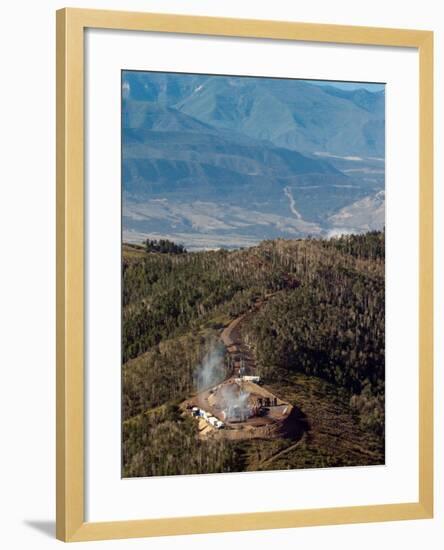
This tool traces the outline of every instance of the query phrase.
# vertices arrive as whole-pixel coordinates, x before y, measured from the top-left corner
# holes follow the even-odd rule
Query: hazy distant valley
[[[306,82],[263,79],[125,72],[123,86],[123,239],[127,242],[139,242],[147,238],[165,237],[184,244],[190,249],[247,247],[266,239],[281,237],[289,238],[363,232],[384,227],[384,92],[347,91]]]

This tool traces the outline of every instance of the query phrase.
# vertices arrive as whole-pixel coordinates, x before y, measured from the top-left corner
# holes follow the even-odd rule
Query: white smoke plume
[[[217,344],[213,342],[210,346],[201,363],[197,368],[194,374],[195,384],[196,387],[199,392],[204,390],[210,388],[224,379],[226,374],[226,370],[224,362],[224,353],[225,347],[221,344]]]
[[[243,390],[238,384],[234,383],[235,384],[227,384],[221,387],[221,390],[225,407],[228,410],[237,407],[241,409],[245,409],[248,405],[248,401],[250,394],[249,392]]]

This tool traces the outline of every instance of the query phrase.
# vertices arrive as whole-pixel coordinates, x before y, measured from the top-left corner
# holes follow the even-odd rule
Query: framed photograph
[[[73,541],[397,520],[433,517],[433,270],[432,243],[433,33],[424,31],[71,9],[57,11],[57,538]]]

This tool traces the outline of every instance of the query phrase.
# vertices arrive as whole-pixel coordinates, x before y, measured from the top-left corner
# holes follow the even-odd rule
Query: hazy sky
[[[335,81],[313,80],[314,84],[327,86],[328,85],[345,90],[365,89],[371,92],[377,92],[383,90],[386,84],[380,83],[368,83]]]
[[[371,92],[378,92],[385,89],[385,84],[383,83],[360,82],[348,81],[322,80],[308,79],[293,79],[322,86],[332,86],[339,89],[349,91],[360,89],[365,89]],[[212,76],[218,77],[223,79],[226,78],[250,78],[254,79],[263,78],[272,80],[272,78],[266,77],[244,77],[236,75],[220,75],[185,73],[169,73],[167,72],[163,74],[170,74],[177,77],[182,76],[184,79],[191,78],[198,76],[205,78]],[[126,73],[130,74],[134,72],[141,73],[143,74],[143,71],[138,71],[124,70],[123,72],[124,80],[123,78],[124,93],[125,91],[125,86],[129,85],[125,77]],[[156,75],[164,73],[153,71],[146,73],[147,78],[150,79],[152,74]]]

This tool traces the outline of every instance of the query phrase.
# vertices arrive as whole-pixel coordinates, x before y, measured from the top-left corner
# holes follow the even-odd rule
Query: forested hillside
[[[134,476],[262,469],[352,465],[384,463],[384,381],[385,377],[384,270],[384,231],[327,240],[308,239],[263,241],[259,246],[232,251],[176,252],[156,252],[152,242],[147,249],[124,245],[123,257],[123,475]],[[253,308],[257,309],[247,326],[245,337],[255,356],[259,373],[265,384],[279,388],[307,419],[307,437],[297,446],[285,440],[244,442],[198,440],[195,425],[180,414],[177,405],[196,391],[196,368],[210,348],[217,345],[222,328],[239,315]],[[325,409],[327,421],[345,425],[341,446],[334,445],[332,433],[315,415]],[[318,438],[310,436],[310,426]]]

